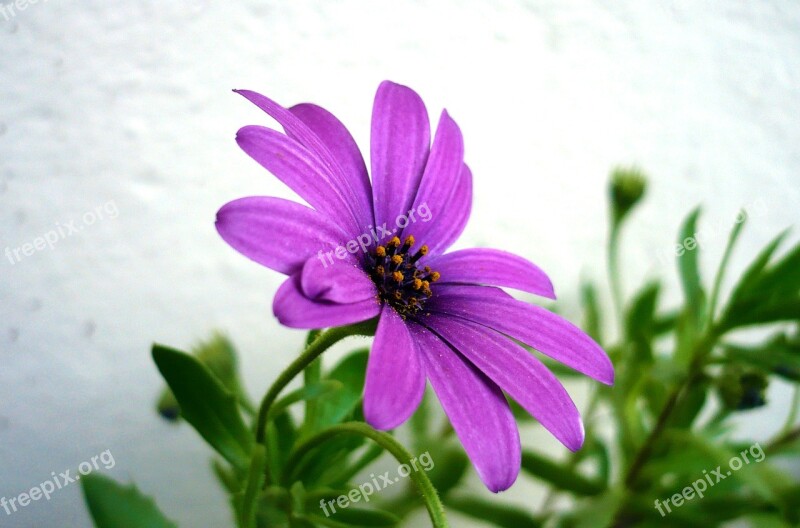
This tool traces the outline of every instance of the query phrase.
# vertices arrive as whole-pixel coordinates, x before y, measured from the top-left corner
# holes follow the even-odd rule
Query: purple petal
[[[428,160],[425,167],[419,189],[414,200],[414,209],[425,208],[432,212],[432,221],[422,221],[418,218],[403,231],[403,236],[412,235],[419,241],[431,247],[437,245],[431,234],[437,224],[449,221],[447,216],[453,214],[447,206],[459,182],[463,166],[464,148],[462,135],[458,126],[446,111],[442,112]]]
[[[441,274],[440,284],[457,283],[470,283],[513,288],[539,295],[552,299],[556,299],[551,280],[538,266],[519,256],[500,250],[485,248],[474,248],[457,251],[428,259],[425,263]]]
[[[244,127],[238,131],[236,140],[240,147],[256,161],[277,177],[314,208],[340,224],[343,230],[347,230],[351,237],[360,233],[361,229],[353,215],[347,213],[351,210],[347,197],[338,191],[331,174],[322,164],[316,156],[298,142],[274,130],[265,127],[252,125]]]
[[[273,310],[280,323],[286,326],[294,328],[315,329],[346,325],[371,319],[380,313],[381,305],[374,299],[368,299],[346,304],[335,303],[327,301],[314,301],[302,294],[300,273],[295,273],[284,282],[278,290],[273,301]]]
[[[223,239],[235,249],[252,260],[281,273],[290,274],[297,270],[314,254],[324,249],[338,245],[338,241],[344,238],[344,234],[323,215],[303,205],[279,198],[267,197],[246,197],[227,203],[217,213],[216,228]]]
[[[507,401],[499,387],[460,355],[428,330],[414,324],[410,329],[418,345],[428,377],[456,433],[484,484],[495,493],[509,488],[514,482],[519,472],[521,461],[521,447],[517,426]]]
[[[376,299],[378,294],[377,290],[373,282],[360,266],[351,261],[339,261],[335,258],[331,261],[326,255],[311,257],[304,265],[301,274],[301,284],[303,293],[310,299],[321,301],[328,301],[345,304],[370,299]]]
[[[431,311],[458,316],[494,329],[528,345],[540,352],[588,376],[609,385],[613,384],[614,373],[613,366],[603,349],[579,328],[561,317],[540,307],[516,300],[497,288],[482,286],[464,286],[442,285],[436,288],[434,295],[427,305]]]
[[[304,116],[298,116],[265,96],[248,90],[235,90],[269,115],[281,125],[289,137],[295,140],[312,152],[327,170],[331,177],[331,183],[336,193],[345,198],[349,205],[344,211],[350,211],[359,230],[373,220],[372,212],[368,206],[371,198],[368,192],[365,196],[357,177],[346,174],[344,169],[339,163],[340,156],[334,156],[330,149],[333,144],[327,141],[331,138],[319,122],[319,111],[315,117],[313,127],[304,122],[304,118],[312,119],[308,112],[300,111]],[[331,124],[329,119],[327,125]]]
[[[366,166],[361,153],[354,139],[345,126],[331,113],[322,107],[308,103],[292,106],[289,110],[311,129],[327,147],[335,160],[341,168],[351,188],[355,191],[359,213],[364,227],[369,223],[373,223],[372,190]]]
[[[419,239],[419,243],[429,245],[429,258],[442,254],[457,240],[465,228],[470,216],[472,204],[472,173],[465,163],[461,168],[456,185],[452,189],[446,201],[438,211],[431,208],[430,213],[433,219],[430,223],[429,230],[424,239]]]
[[[413,204],[430,148],[430,128],[427,112],[422,100],[414,91],[404,86],[384,80],[379,87],[374,101],[371,130],[371,161],[376,225],[382,225],[385,221],[391,230],[399,215],[407,213]]]
[[[391,306],[385,305],[382,312],[369,358],[366,374],[363,409],[365,419],[372,427],[382,430],[393,429],[407,420],[419,405],[424,394],[426,378],[417,347],[412,338],[404,320],[403,321]]]
[[[566,390],[555,376],[537,359],[522,347],[494,331],[480,325],[448,316],[434,315],[424,320],[425,324],[447,341],[516,401],[570,450],[575,451],[583,445],[584,431],[579,412]]]

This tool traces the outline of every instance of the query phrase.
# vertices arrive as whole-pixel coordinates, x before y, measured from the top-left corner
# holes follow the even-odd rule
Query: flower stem
[[[332,438],[341,434],[359,435],[370,439],[394,456],[396,460],[402,464],[411,464],[412,456],[402,445],[390,435],[384,432],[376,430],[361,422],[349,422],[332,426],[310,437],[296,447],[290,456],[285,466],[282,481],[287,482],[291,477],[291,471],[302,459],[307,453]],[[409,475],[416,484],[423,498],[434,528],[447,528],[448,524],[446,519],[443,505],[433,484],[424,472],[416,471],[411,471]]]
[[[624,331],[622,289],[619,272],[618,256],[619,250],[619,241],[620,223],[613,221],[610,231],[607,250],[609,281],[615,318],[619,326],[620,336],[624,335]]]
[[[299,356],[284,370],[265,395],[261,403],[257,420],[256,439],[258,443],[265,444],[266,428],[270,409],[282,390],[300,373],[332,345],[344,338],[355,335],[374,335],[375,319],[352,325],[332,328],[321,334],[311,342],[304,352]]]

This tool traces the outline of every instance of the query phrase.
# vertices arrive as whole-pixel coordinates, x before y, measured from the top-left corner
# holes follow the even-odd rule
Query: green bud
[[[766,374],[758,370],[745,370],[739,366],[733,366],[726,369],[717,380],[717,384],[720,396],[726,408],[732,411],[741,411],[760,407],[766,404],[765,394],[768,384],[768,379]]]
[[[639,169],[634,167],[626,168],[617,167],[612,171],[609,191],[611,202],[613,219],[615,223],[619,223],[633,208],[641,199],[645,193],[647,183],[645,174]]]

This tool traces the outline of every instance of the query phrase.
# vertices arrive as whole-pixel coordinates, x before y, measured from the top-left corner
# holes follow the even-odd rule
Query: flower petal
[[[439,218],[449,214],[448,203],[459,182],[463,167],[464,147],[462,135],[458,126],[446,111],[442,112],[431,149],[414,202],[413,209],[417,210],[421,207],[426,208],[432,212],[432,222],[414,221],[404,229],[402,238],[408,235],[413,235],[416,240],[426,244],[430,247],[436,245],[436,241],[430,235],[439,222],[448,222],[447,218]]]
[[[280,198],[268,197],[246,197],[229,202],[218,211],[215,225],[221,237],[230,245],[245,256],[269,268],[289,275],[299,269],[310,256],[323,249],[337,245],[345,235],[324,216],[306,206]]]
[[[444,339],[515,400],[570,450],[575,451],[583,445],[584,431],[579,411],[558,379],[533,355],[507,338],[486,327],[450,316],[434,315],[424,320],[425,324]]]
[[[284,282],[278,290],[273,301],[273,310],[280,323],[286,326],[294,328],[315,329],[346,325],[371,319],[380,313],[381,305],[374,299],[368,299],[346,304],[312,300],[305,296],[302,291],[300,273],[295,273]]]
[[[328,301],[346,304],[364,300],[377,298],[378,292],[373,282],[360,266],[356,264],[352,260],[339,262],[335,259],[331,260],[325,255],[318,255],[307,260],[303,267],[301,275],[301,284],[304,295],[310,299],[321,301]]]
[[[602,348],[580,329],[565,319],[540,307],[516,300],[501,290],[493,287],[441,285],[426,305],[431,311],[458,316],[494,329],[528,345],[540,352],[582,373],[608,385],[613,384],[614,372],[613,365]]]
[[[499,250],[487,248],[471,248],[457,251],[428,259],[425,263],[441,274],[440,284],[457,283],[470,283],[513,288],[552,299],[556,298],[550,278],[539,267],[527,260],[514,254]]]
[[[409,327],[418,345],[428,377],[458,437],[475,467],[481,479],[488,489],[495,493],[509,488],[517,478],[521,463],[521,448],[518,430],[509,406],[501,390],[490,380],[457,352],[428,330],[416,324]]]
[[[330,172],[314,154],[296,141],[279,132],[266,127],[250,125],[242,128],[238,131],[236,140],[240,147],[257,162],[277,177],[314,208],[338,223],[348,233],[350,238],[360,233],[361,229],[352,214],[348,214],[351,210],[347,196],[339,191]]]
[[[426,109],[420,97],[410,88],[384,80],[379,87],[374,101],[371,130],[371,162],[376,226],[386,222],[391,230],[399,215],[407,213],[413,204],[421,179],[430,148],[430,126]]]
[[[346,178],[356,195],[359,216],[364,228],[369,223],[373,223],[372,189],[364,159],[354,139],[343,123],[331,113],[320,106],[308,103],[304,103],[293,106],[289,110],[311,129],[328,148],[332,156],[341,168]],[[306,146],[312,149],[312,144]]]
[[[373,220],[372,211],[363,206],[369,203],[370,195],[365,196],[359,188],[359,184],[346,174],[344,169],[339,163],[338,159],[331,151],[326,137],[320,137],[321,127],[317,126],[309,126],[302,118],[263,95],[247,90],[234,90],[264,111],[280,124],[288,136],[307,148],[321,163],[327,170],[331,178],[330,182],[333,189],[337,194],[345,198],[348,205],[343,211],[348,211],[353,217],[358,230],[354,234],[360,233],[366,225]]]
[[[425,239],[419,239],[419,242],[429,245],[428,259],[443,253],[455,242],[464,230],[470,217],[472,202],[472,173],[465,163],[461,168],[457,181],[446,201],[439,211],[430,208],[430,214],[434,220],[430,222],[430,226]]]
[[[385,305],[382,312],[369,358],[366,374],[363,409],[365,419],[372,427],[382,430],[393,429],[407,420],[420,404],[424,394],[426,378],[417,347],[411,336],[404,320],[402,320],[392,307]]]

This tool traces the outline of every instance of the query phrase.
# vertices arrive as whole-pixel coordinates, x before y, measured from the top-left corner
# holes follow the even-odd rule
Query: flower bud
[[[717,381],[719,393],[726,408],[733,411],[741,411],[760,407],[766,404],[765,393],[768,383],[767,375],[760,371],[750,370],[746,371],[739,367],[733,367],[726,370]]]
[[[646,188],[646,178],[643,172],[636,167],[626,168],[619,168],[613,170],[611,175],[610,188],[609,187],[613,218],[615,223],[620,222],[641,199],[644,195]]]

